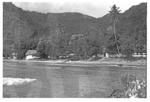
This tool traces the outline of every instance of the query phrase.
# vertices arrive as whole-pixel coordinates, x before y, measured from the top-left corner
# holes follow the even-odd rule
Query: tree
[[[95,41],[90,41],[86,44],[89,44],[87,45],[88,47],[87,52],[89,57],[93,56],[98,57],[98,54],[101,53],[102,53],[102,48],[101,44],[97,41],[99,40],[93,40]]]
[[[11,46],[7,44],[6,43],[4,47],[3,45],[3,57],[6,57],[7,58],[11,56],[12,52]]]
[[[50,44],[45,40],[41,40],[41,38],[37,46],[37,50],[39,54],[40,58],[48,58],[49,50],[50,50],[49,47]]]
[[[121,41],[121,47],[120,47],[121,49],[121,53],[125,55],[127,59],[128,57],[129,59],[132,58],[132,55],[135,49],[135,40],[134,42],[133,37],[129,36],[128,37],[126,33],[124,33],[120,39]]]
[[[119,7],[118,7],[115,5],[113,5],[111,9],[110,13],[112,17],[113,27],[113,32],[115,39],[117,50],[118,54],[120,54],[119,48],[117,43],[118,43],[117,39],[116,30],[116,26],[118,19],[119,14],[120,12]]]
[[[22,40],[15,42],[14,47],[14,49],[17,54],[17,59],[21,59],[25,58],[25,54],[27,51],[28,50],[26,40]]]
[[[82,59],[86,59],[88,57],[88,53],[86,52],[88,52],[87,47],[88,49],[88,43],[87,45],[86,37],[82,34],[75,34],[74,36],[73,34],[70,40],[70,49],[72,53],[74,53],[77,58]]]

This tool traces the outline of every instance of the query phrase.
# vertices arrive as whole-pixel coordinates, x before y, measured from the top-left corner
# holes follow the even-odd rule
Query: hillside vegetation
[[[146,52],[146,46],[147,24],[147,3],[142,3],[138,5],[132,7],[128,10],[120,14],[118,18],[118,22],[116,25],[116,30],[117,41],[116,43],[112,31],[112,21],[111,16],[109,13],[104,16],[100,18],[96,18],[86,15],[79,13],[71,13],[67,12],[65,13],[47,13],[47,14],[22,10],[22,9],[17,7],[11,3],[8,2],[3,4],[3,57],[7,57],[12,55],[12,52],[16,52],[18,54],[17,57],[18,59],[22,59],[25,57],[25,53],[29,50],[38,50],[40,58],[46,58],[49,56],[54,59],[58,58],[60,56],[64,56],[73,53],[76,55],[76,59],[85,59],[89,58],[94,55],[101,54],[103,53],[103,49],[106,48],[108,53],[117,54],[116,44],[117,43],[121,53]]]

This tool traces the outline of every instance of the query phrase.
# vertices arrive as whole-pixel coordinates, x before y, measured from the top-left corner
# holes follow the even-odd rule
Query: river
[[[146,66],[140,66],[144,68],[140,68],[132,67],[112,66],[107,66],[103,65],[91,66],[74,66],[62,64],[63,65],[46,65],[45,63],[41,63],[35,62],[37,63],[29,62],[24,62],[20,63],[4,63],[3,66],[3,77],[8,78],[6,77],[17,78],[31,78],[36,79],[36,81],[24,84],[18,85],[14,85],[6,86],[8,85],[3,85],[3,97],[34,97],[41,98],[39,97],[48,98],[53,97],[64,98],[76,98],[81,97],[79,98],[86,97],[90,98],[94,97],[103,98],[107,97],[111,94],[114,89],[118,89],[122,87],[121,81],[121,77],[127,74],[131,74],[136,76],[138,78],[144,78],[146,81]]]

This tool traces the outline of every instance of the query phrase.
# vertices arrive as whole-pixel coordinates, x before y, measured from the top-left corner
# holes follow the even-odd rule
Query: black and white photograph
[[[2,51],[2,89],[2,97],[5,98],[143,98],[147,98],[147,23],[147,0],[70,0],[53,0],[36,2],[31,0],[31,2],[27,1],[20,2],[18,1],[2,1],[2,40],[3,44]]]

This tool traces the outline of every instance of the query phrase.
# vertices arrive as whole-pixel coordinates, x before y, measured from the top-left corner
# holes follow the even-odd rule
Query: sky
[[[110,10],[112,5],[115,4],[119,7],[121,8],[119,9],[123,12],[131,7],[131,6],[140,4],[140,3],[148,1],[146,0],[47,0],[49,1],[41,0],[37,1],[39,2],[34,2],[34,0],[31,1],[33,2],[13,2],[16,6],[21,8],[25,10],[34,11],[45,13],[54,13],[71,12],[78,12],[95,17],[101,17],[108,13]]]

